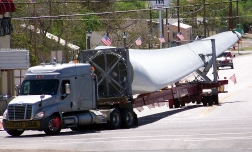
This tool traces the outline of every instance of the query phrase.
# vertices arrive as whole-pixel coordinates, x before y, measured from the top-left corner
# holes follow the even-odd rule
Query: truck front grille
[[[32,106],[30,105],[10,105],[8,108],[8,112],[9,120],[22,120],[31,119],[32,110]]]

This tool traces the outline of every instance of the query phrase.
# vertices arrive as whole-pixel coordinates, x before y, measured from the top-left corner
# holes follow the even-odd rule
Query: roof
[[[185,29],[192,28],[192,26],[186,24],[180,23],[180,27]],[[178,26],[178,22],[174,23],[171,25]]]
[[[16,10],[15,4],[14,4],[13,0],[0,0],[0,15],[3,14],[5,14],[7,12],[15,12]]]
[[[46,65],[44,64],[37,66],[35,66],[28,69],[26,73],[26,76],[31,75],[59,75],[59,74],[64,77],[65,76],[72,76],[77,75],[90,74],[90,64],[82,63],[75,64],[73,63],[68,63],[62,64],[52,63],[54,64],[50,64]]]

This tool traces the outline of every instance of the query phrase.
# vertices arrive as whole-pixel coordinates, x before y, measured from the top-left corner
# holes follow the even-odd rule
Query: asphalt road
[[[28,151],[32,152],[73,151],[158,151],[177,151],[206,152],[227,151],[231,152],[244,151],[252,152],[252,99],[251,95],[252,89],[252,83],[251,79],[252,75],[252,53],[237,54],[234,61],[234,69],[224,68],[219,70],[220,79],[225,77],[229,79],[234,73],[237,81],[235,85],[230,79],[227,87],[228,93],[219,95],[220,104],[209,107],[205,107],[201,105],[189,104],[184,107],[176,109],[170,109],[166,106],[152,108],[144,107],[145,111],[137,112],[139,119],[139,126],[135,128],[129,129],[109,130],[101,128],[97,128],[94,130],[89,130],[81,132],[73,132],[68,129],[64,129],[59,136],[46,136],[44,132],[32,131],[27,131],[20,137],[10,137],[5,131],[0,131],[0,151],[7,152],[12,151],[19,152]]]

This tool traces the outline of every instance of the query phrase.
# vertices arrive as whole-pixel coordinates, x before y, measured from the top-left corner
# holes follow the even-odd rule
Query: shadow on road
[[[202,107],[202,105],[190,105],[192,106],[187,106],[172,110],[159,113],[146,116],[139,118],[138,119],[139,123],[138,126],[141,126],[156,122],[156,121],[160,121],[159,120],[170,116],[184,111],[190,110],[195,108]]]
[[[138,118],[138,127],[141,126],[147,125],[148,124],[153,123],[162,119],[173,115],[178,113],[196,108],[202,107],[202,105],[191,105],[189,106],[182,107],[180,108],[174,109],[167,111],[155,114],[150,114],[152,115],[145,116]],[[104,130],[110,130],[108,126],[105,124],[103,125],[94,125],[86,126],[82,128],[78,131],[65,130],[63,129],[60,134],[54,136],[66,136],[73,135],[88,134],[99,133]],[[49,137],[51,136],[47,135],[42,131],[40,133],[34,134],[25,135],[25,133],[24,131],[24,135],[22,135],[18,137],[11,136],[7,136],[4,138],[30,138],[45,137]],[[124,129],[123,127],[122,129]],[[36,133],[35,131],[34,133]]]

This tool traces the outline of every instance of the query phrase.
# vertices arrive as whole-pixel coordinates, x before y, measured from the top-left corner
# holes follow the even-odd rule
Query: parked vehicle
[[[217,63],[219,67],[230,67],[232,69],[234,68],[233,61],[233,57],[235,57],[235,55],[232,55],[231,51],[227,51],[223,52],[220,56],[218,56],[216,60],[217,60]]]

